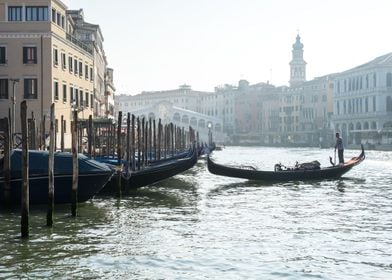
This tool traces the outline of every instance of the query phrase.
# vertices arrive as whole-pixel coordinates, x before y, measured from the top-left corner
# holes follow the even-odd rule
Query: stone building
[[[34,115],[38,126],[45,116],[49,117],[49,109],[52,103],[55,103],[57,131],[59,130],[60,120],[64,120],[65,144],[70,147],[71,131],[71,110],[80,110],[79,116],[93,114],[92,102],[94,98],[94,78],[91,74],[94,66],[93,50],[82,42],[73,36],[75,28],[74,22],[67,14],[67,7],[59,0],[40,0],[27,2],[18,0],[0,0],[0,64],[0,117],[8,117],[8,109],[11,108],[15,128],[14,132],[20,132],[20,104],[23,100],[27,100],[28,116]],[[83,111],[79,109],[83,106]]]
[[[353,145],[357,146],[361,143],[376,146],[392,147],[392,53],[389,53],[357,67],[337,74],[334,79],[334,111],[333,118],[335,130],[341,132],[346,145]]]
[[[142,118],[150,119],[156,119],[161,118],[164,123],[174,122],[177,125],[185,127],[191,126],[199,131],[202,141],[207,141],[208,131],[211,130],[214,134],[215,141],[223,142],[225,137],[222,131],[223,124],[221,119],[217,115],[217,95],[211,92],[193,91],[190,85],[181,85],[178,89],[170,90],[143,92],[137,95],[118,95],[115,99],[115,105],[116,111],[122,111],[125,116],[128,112]]]

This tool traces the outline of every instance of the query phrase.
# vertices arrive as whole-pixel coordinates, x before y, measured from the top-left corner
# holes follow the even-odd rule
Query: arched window
[[[182,120],[183,123],[189,123],[189,117],[187,115],[183,115]]]
[[[388,87],[392,87],[392,73],[387,73],[386,76],[386,86]]]
[[[365,122],[363,128],[364,126],[364,130],[368,130],[369,128],[369,123],[367,122]]]
[[[176,122],[180,122],[181,118],[180,114],[177,112],[176,112],[173,117],[173,120]]]
[[[196,128],[197,124],[197,119],[194,117],[192,117],[190,121],[190,125],[194,128]]]

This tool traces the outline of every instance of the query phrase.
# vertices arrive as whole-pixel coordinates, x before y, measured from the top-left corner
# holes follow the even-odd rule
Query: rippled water
[[[19,240],[20,224],[19,211],[0,211],[0,278],[131,279],[362,279],[392,279],[392,153],[369,151],[365,161],[351,171],[341,180],[265,184],[238,179],[221,177],[208,173],[204,161],[200,161],[192,170],[149,188],[142,188],[132,195],[121,199],[99,197],[79,206],[79,217],[70,218],[70,206],[55,206],[55,225],[53,229],[46,228],[46,207],[32,208],[30,212],[30,239],[26,241]],[[252,164],[260,168],[272,170],[274,164],[279,161],[287,165],[294,164],[296,160],[319,160],[323,165],[327,165],[331,150],[228,147],[222,151],[214,152],[214,159],[219,163]],[[358,155],[360,151],[350,150],[345,153],[346,158]]]

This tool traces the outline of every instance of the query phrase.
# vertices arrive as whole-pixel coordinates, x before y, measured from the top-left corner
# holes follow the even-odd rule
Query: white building
[[[341,133],[346,144],[350,145],[352,144],[357,145],[361,143],[365,144],[367,143],[375,145],[392,145],[392,53],[390,53],[379,57],[367,63],[341,73],[337,74],[334,80],[334,113],[333,117],[335,130]]]
[[[215,104],[215,94],[211,92],[193,91],[189,85],[182,85],[177,89],[173,90],[146,92],[133,96],[129,95],[119,95],[115,97],[115,105],[116,111],[122,111],[124,117],[128,113],[147,119],[161,119],[163,123],[168,123],[172,122],[178,126],[187,128],[191,126],[199,132],[201,140],[207,142],[209,129],[212,129],[214,141],[219,142],[223,142],[225,137],[223,131],[223,124],[222,119],[216,116],[214,106],[206,104]],[[207,127],[210,123],[210,128]]]

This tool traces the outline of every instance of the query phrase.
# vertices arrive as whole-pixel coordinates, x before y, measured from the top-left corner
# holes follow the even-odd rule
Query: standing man
[[[344,150],[343,141],[339,134],[339,133],[334,134],[336,135],[335,154],[336,152],[336,148],[338,151],[339,164],[344,164],[344,158],[343,153],[344,155]]]

